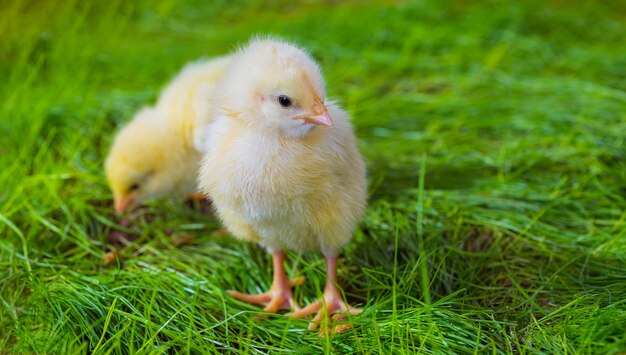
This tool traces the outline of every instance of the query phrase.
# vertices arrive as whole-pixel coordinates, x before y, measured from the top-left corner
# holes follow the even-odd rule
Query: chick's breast
[[[335,120],[335,127],[317,127],[304,138],[268,137],[266,133],[250,130],[228,121],[219,121],[214,131],[209,150],[201,168],[200,187],[211,196],[222,219],[233,234],[242,239],[258,242],[266,247],[278,249],[337,251],[351,239],[353,231],[365,208],[366,185],[364,164],[356,148],[354,136],[346,115],[340,108],[333,106],[328,108]]]

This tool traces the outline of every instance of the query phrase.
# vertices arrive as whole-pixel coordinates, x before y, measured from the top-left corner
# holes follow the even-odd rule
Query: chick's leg
[[[327,272],[326,272],[327,278],[324,293],[322,298],[312,303],[300,310],[293,312],[292,316],[298,318],[303,318],[311,314],[316,313],[315,318],[309,323],[308,330],[316,330],[321,324],[322,328],[319,335],[327,335],[330,333],[339,333],[352,327],[347,324],[341,324],[334,326],[331,330],[329,327],[329,316],[336,314],[332,320],[345,320],[345,318],[337,313],[347,313],[351,315],[355,315],[363,311],[361,309],[352,307],[346,304],[337,285],[336,266],[338,255],[326,255]]]
[[[187,195],[187,200],[193,203],[194,202],[201,202],[205,200],[207,200],[208,197],[205,194],[196,192],[192,192]]]
[[[293,298],[291,288],[304,283],[304,277],[295,278],[291,280],[287,279],[284,267],[284,253],[282,250],[272,251],[273,265],[273,282],[270,290],[264,293],[256,295],[245,294],[237,291],[227,291],[230,295],[239,300],[248,303],[259,304],[265,306],[264,310],[268,312],[276,312],[281,309],[292,310],[299,310],[299,307]]]

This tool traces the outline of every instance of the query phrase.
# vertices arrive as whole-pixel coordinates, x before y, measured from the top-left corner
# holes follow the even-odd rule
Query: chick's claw
[[[337,324],[338,323],[346,320],[345,316],[340,314],[335,314],[332,318],[333,328],[327,326],[322,328],[318,334],[320,337],[325,336],[340,334],[353,328],[352,324],[345,323],[341,323]]]

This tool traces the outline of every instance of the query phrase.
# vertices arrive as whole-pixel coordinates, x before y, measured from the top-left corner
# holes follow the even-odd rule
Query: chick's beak
[[[127,210],[130,206],[132,206],[135,201],[135,199],[131,197],[125,196],[115,196],[114,206],[116,213],[120,214]]]
[[[315,103],[312,108],[312,115],[308,115],[303,118],[305,123],[320,125],[329,126],[333,125],[332,119],[328,113],[327,109],[320,100],[316,98]]]

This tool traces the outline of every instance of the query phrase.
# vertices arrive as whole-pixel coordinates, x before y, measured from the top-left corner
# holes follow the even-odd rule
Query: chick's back
[[[200,60],[187,64],[162,92],[158,100],[155,109],[170,119],[170,126],[176,134],[183,138],[186,142],[194,146],[199,132],[207,125],[213,121],[212,97],[217,83],[224,74],[231,58],[225,56],[217,58]]]

